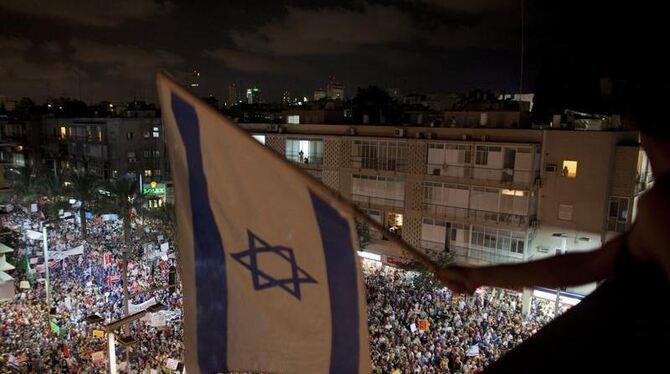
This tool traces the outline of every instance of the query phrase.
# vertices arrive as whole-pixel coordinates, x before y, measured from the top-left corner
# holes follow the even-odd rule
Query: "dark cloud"
[[[313,10],[293,7],[288,7],[286,16],[281,19],[272,21],[261,26],[256,31],[250,32],[231,31],[231,38],[238,48],[258,52],[272,53],[278,55],[331,55],[355,52],[359,49],[371,45],[409,41],[413,36],[414,32],[410,18],[395,8],[377,5],[366,5],[360,10],[351,10],[340,8],[317,9]]]
[[[0,7],[8,11],[30,16],[61,19],[67,21],[91,26],[110,27],[117,26],[126,20],[141,20],[159,14],[164,14],[170,11],[172,7],[171,2],[160,2],[153,0],[116,0],[112,1],[94,0],[87,0],[83,1],[75,0],[50,1],[28,0],[0,0]]]
[[[135,93],[138,86],[151,93],[156,69],[166,68],[175,75],[188,77],[187,71],[200,70],[202,94],[214,93],[225,97],[228,83],[261,85],[266,99],[276,97],[286,88],[306,95],[324,85],[329,76],[337,76],[353,94],[357,87],[372,84],[396,86],[406,90],[451,91],[479,85],[483,88],[512,89],[518,80],[519,19],[519,1],[463,0],[300,0],[237,2],[206,0],[191,2],[148,0],[95,1],[81,2],[73,0],[45,2],[0,0],[0,18],[4,22],[0,34],[6,51],[0,63],[0,95],[29,95],[39,97],[64,94],[76,96],[80,85],[88,98],[122,100]]]

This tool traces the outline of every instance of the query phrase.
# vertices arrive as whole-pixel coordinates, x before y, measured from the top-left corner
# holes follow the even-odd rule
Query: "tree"
[[[107,190],[110,194],[110,201],[109,209],[113,212],[117,214],[122,221],[124,237],[124,247],[122,251],[122,269],[123,299],[124,315],[127,316],[129,312],[128,276],[127,272],[128,256],[131,246],[130,239],[131,237],[132,223],[139,209],[136,199],[138,191],[138,182],[127,176],[114,180],[108,184]]]
[[[36,192],[36,185],[35,181],[36,177],[36,170],[32,165],[26,164],[25,166],[14,168],[10,168],[7,173],[7,178],[12,189],[16,192],[20,193],[23,201],[28,201],[32,199]]]
[[[382,88],[375,86],[370,86],[366,88],[359,88],[357,94],[352,100],[352,106],[354,121],[356,123],[364,123],[363,117],[367,115],[368,123],[373,124],[388,124],[399,123],[401,119],[402,109],[400,105]]]
[[[165,234],[169,241],[175,242],[176,236],[176,212],[173,204],[166,203],[162,206],[147,210],[145,214],[145,219],[149,220]]]
[[[371,234],[370,227],[365,223],[357,220],[355,221],[356,229],[359,239],[360,250],[364,250],[371,241]]]
[[[80,214],[82,238],[87,239],[87,233],[86,210],[93,208],[100,195],[99,190],[101,183],[98,177],[95,176],[82,171],[76,171],[71,174],[68,177],[70,185],[68,187],[67,191],[71,193],[74,198],[80,202],[79,213]]]

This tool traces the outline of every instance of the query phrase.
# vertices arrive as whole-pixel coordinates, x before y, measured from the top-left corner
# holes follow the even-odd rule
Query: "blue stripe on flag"
[[[209,196],[203,166],[198,117],[192,105],[191,105],[172,92],[171,98],[172,108],[186,152],[189,177],[190,200],[192,213],[192,222],[194,242],[194,254],[196,289],[197,321],[198,359],[201,373],[227,372],[227,293],[225,256],[221,239],[209,202]]]
[[[330,367],[330,373],[357,373],[359,368],[359,313],[357,278],[357,261],[351,239],[351,234],[348,221],[340,215],[338,211],[314,193],[310,191],[311,198],[320,230],[326,263],[331,310],[332,329]]]

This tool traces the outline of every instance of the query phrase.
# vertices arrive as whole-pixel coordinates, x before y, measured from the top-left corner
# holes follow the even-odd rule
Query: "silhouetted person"
[[[649,158],[655,179],[654,186],[640,198],[635,222],[628,231],[603,245],[600,249],[589,252],[572,253],[522,264],[479,267],[453,267],[438,271],[438,277],[448,287],[458,292],[472,292],[480,285],[513,288],[540,286],[555,288],[604,281],[598,288],[580,303],[544,327],[539,332],[488,368],[487,372],[498,373],[596,372],[601,373],[625,372],[630,373],[670,372],[670,359],[666,356],[670,342],[670,129],[666,126],[664,98],[670,88],[667,84],[652,77],[634,77],[627,79],[624,97],[624,122],[640,131],[642,144]]]

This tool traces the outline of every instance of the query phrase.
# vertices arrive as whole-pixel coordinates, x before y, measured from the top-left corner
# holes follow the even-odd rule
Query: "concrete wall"
[[[607,213],[611,176],[611,171],[614,161],[617,138],[615,133],[603,132],[547,131],[543,145],[544,166],[551,164],[556,166],[556,172],[547,172],[543,170],[542,187],[540,191],[540,200],[539,219],[542,224],[567,229],[602,234]],[[576,178],[563,177],[561,172],[564,160],[578,161]],[[572,206],[572,219],[568,221],[559,219],[559,205],[567,205]]]

